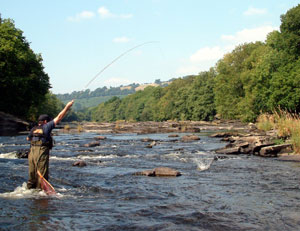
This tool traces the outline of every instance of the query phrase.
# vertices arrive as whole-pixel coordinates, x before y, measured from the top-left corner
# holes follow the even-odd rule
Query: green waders
[[[31,143],[31,147],[30,152],[28,157],[29,171],[29,179],[27,185],[27,189],[36,188],[41,189],[40,181],[38,176],[37,174],[37,170],[39,170],[43,177],[47,180],[48,180],[49,164],[49,152],[50,148],[47,146],[42,145],[42,141],[34,141],[32,142]]]

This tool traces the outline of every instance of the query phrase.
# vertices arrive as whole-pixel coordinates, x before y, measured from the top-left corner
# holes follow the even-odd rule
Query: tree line
[[[122,86],[118,87],[112,87],[108,88],[105,86],[101,88],[98,88],[93,91],[92,91],[89,89],[87,89],[83,91],[74,91],[71,93],[60,94],[56,94],[57,98],[63,101],[68,101],[74,99],[83,99],[96,97],[103,96],[109,96],[122,95],[126,95],[131,94],[135,92],[135,88],[139,86],[139,84],[137,84],[133,83],[133,84],[128,85],[128,88],[123,88]]]
[[[211,120],[216,116],[226,119],[238,119],[244,121],[255,121],[259,114],[273,111],[279,108],[300,113],[300,4],[281,16],[280,30],[269,33],[265,42],[246,43],[238,46],[231,52],[227,54],[221,59],[208,71],[202,72],[197,75],[174,79],[169,86],[148,87],[142,91],[135,92],[123,98],[113,97],[95,107],[76,112],[70,113],[69,120],[115,121],[120,120],[146,121],[183,120]],[[33,52],[20,29],[15,28],[13,20],[0,18],[0,110],[30,120],[34,120],[38,114],[47,113],[51,116],[55,116],[63,106],[62,100],[107,94],[112,96],[116,93],[120,94],[121,88],[98,88],[93,93],[89,90],[56,96],[51,93],[50,88],[49,77],[44,71],[41,55]]]

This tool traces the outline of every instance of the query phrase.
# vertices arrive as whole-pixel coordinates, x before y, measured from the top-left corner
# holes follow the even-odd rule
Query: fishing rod
[[[107,65],[99,72],[91,79],[85,87],[84,89],[88,89],[87,88],[101,73],[111,65],[123,56],[130,52],[131,51],[137,48],[147,44],[154,43],[158,43],[158,41],[148,41],[150,42],[146,42],[133,47],[124,52],[120,55],[117,57]]]

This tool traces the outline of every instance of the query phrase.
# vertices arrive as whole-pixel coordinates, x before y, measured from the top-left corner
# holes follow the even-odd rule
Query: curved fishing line
[[[133,47],[128,50],[124,52],[107,65],[98,73],[91,79],[85,87],[85,89],[102,73],[106,69],[115,62],[123,56],[130,52],[131,51],[137,48],[150,43],[158,43],[158,41],[148,41],[150,42],[146,42]]]

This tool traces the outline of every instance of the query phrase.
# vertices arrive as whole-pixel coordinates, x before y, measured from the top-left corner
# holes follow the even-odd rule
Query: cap
[[[47,114],[43,114],[39,116],[38,121],[42,121],[46,120],[48,123],[51,119]]]

